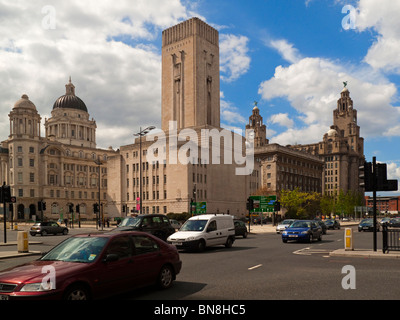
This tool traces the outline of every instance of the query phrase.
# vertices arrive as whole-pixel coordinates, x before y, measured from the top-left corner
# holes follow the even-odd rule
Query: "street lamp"
[[[98,165],[98,213],[96,213],[96,230],[98,227],[98,220],[100,217],[101,204],[100,203],[100,189],[101,177],[100,173],[101,169],[100,167],[103,163],[99,160],[95,160],[94,163]],[[103,231],[103,221],[101,221],[101,226]]]
[[[139,165],[140,181],[139,179],[139,189],[140,194],[139,198],[140,214],[142,214],[142,169],[142,137],[155,128],[154,126],[150,126],[142,130],[141,126],[140,129],[141,130],[137,133],[133,134],[135,136],[139,136],[139,146],[140,150]]]

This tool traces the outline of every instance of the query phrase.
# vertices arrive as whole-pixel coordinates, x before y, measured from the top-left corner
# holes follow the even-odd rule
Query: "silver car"
[[[284,220],[277,225],[276,230],[277,234],[278,234],[283,231],[291,225],[296,219],[286,219]]]
[[[33,237],[34,236],[38,234],[44,236],[48,234],[52,234],[57,235],[55,234],[61,233],[65,235],[68,234],[68,228],[60,226],[58,223],[54,222],[36,222],[30,229],[30,233]]]

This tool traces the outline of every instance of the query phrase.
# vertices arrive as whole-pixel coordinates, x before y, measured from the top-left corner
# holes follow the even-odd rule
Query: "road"
[[[344,230],[329,230],[321,242],[305,243],[283,243],[278,234],[250,234],[247,239],[237,238],[232,248],[218,247],[210,248],[202,253],[180,252],[183,263],[182,270],[172,288],[165,291],[160,291],[152,287],[142,289],[114,298],[126,300],[269,300],[363,300],[400,299],[400,261],[396,259],[387,259],[329,256],[329,252],[343,247]],[[31,238],[33,240],[41,240],[44,244],[30,245],[31,250],[46,251],[66,237],[62,235]],[[356,248],[373,248],[372,233],[365,232],[359,233],[354,226],[354,242]],[[344,266],[353,266],[355,289],[344,289],[341,282],[347,274],[341,272]],[[31,257],[0,260],[0,270],[37,258]],[[378,232],[378,249],[380,248],[381,234]],[[70,234],[86,231],[75,229]]]

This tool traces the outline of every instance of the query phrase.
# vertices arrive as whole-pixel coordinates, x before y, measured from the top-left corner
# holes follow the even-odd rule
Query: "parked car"
[[[119,224],[117,228],[113,229],[113,231],[141,231],[149,233],[165,241],[168,237],[175,232],[175,228],[171,224],[169,220],[165,215],[159,214],[144,214],[134,217],[127,217]]]
[[[340,227],[340,222],[338,220],[334,219],[326,219],[325,221],[324,219],[325,226],[326,224],[327,229],[340,229],[341,225]]]
[[[235,240],[235,230],[233,220],[233,216],[229,215],[213,214],[204,214],[191,217],[185,222],[178,232],[175,233],[168,237],[167,241],[181,249],[203,251],[207,246],[224,245],[228,248],[232,247]]]
[[[243,238],[247,238],[248,234],[247,228],[245,223],[243,221],[239,220],[234,220],[235,236],[243,236]]]
[[[30,235],[34,236],[39,234],[42,236],[49,235],[47,234],[52,234],[56,235],[61,233],[62,234],[66,235],[69,231],[67,227],[60,226],[57,222],[36,222],[30,229]]]
[[[359,224],[358,226],[358,230],[359,232],[364,231],[373,231],[374,229],[373,223],[373,219],[371,218],[366,218],[368,219],[363,219]],[[377,220],[376,225],[377,231],[381,231],[380,230],[381,227],[379,222]]]
[[[400,227],[400,218],[392,218],[387,224],[388,227]]]
[[[282,232],[282,241],[285,243],[290,240],[299,241],[306,241],[311,242],[315,239],[321,242],[322,238],[322,229],[315,221],[309,220],[297,220],[290,225],[287,229]]]
[[[381,219],[380,222],[381,226],[385,225],[392,219],[388,217],[385,217]]]
[[[45,299],[86,300],[107,297],[140,287],[156,283],[163,289],[169,288],[180,271],[182,263],[175,247],[149,234],[141,232],[134,232],[114,233],[110,232],[101,234],[76,235],[65,240],[39,259],[26,264],[0,271],[0,300],[24,299]]]
[[[282,221],[276,226],[276,231],[278,234],[283,231],[292,224],[295,220],[296,219],[286,219]]]

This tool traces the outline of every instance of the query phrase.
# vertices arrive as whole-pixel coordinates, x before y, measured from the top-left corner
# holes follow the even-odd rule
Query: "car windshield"
[[[294,221],[292,220],[284,220],[284,222],[283,220],[281,224],[285,225],[289,225]]]
[[[184,223],[184,224],[180,229],[180,231],[202,231],[206,225],[208,220],[189,220]]]
[[[101,252],[105,245],[108,239],[104,237],[87,236],[89,237],[72,237],[66,240],[54,248],[41,258],[40,260],[47,261],[54,261],[77,262],[82,262],[87,263],[94,262]]]
[[[370,223],[374,221],[371,219],[365,219],[361,221],[361,224],[366,223]]]
[[[124,219],[119,226],[121,227],[128,226],[133,226],[138,227],[140,225],[141,219],[138,217],[126,217]]]
[[[311,222],[307,221],[296,221],[289,227],[294,228],[310,228],[311,226]]]

